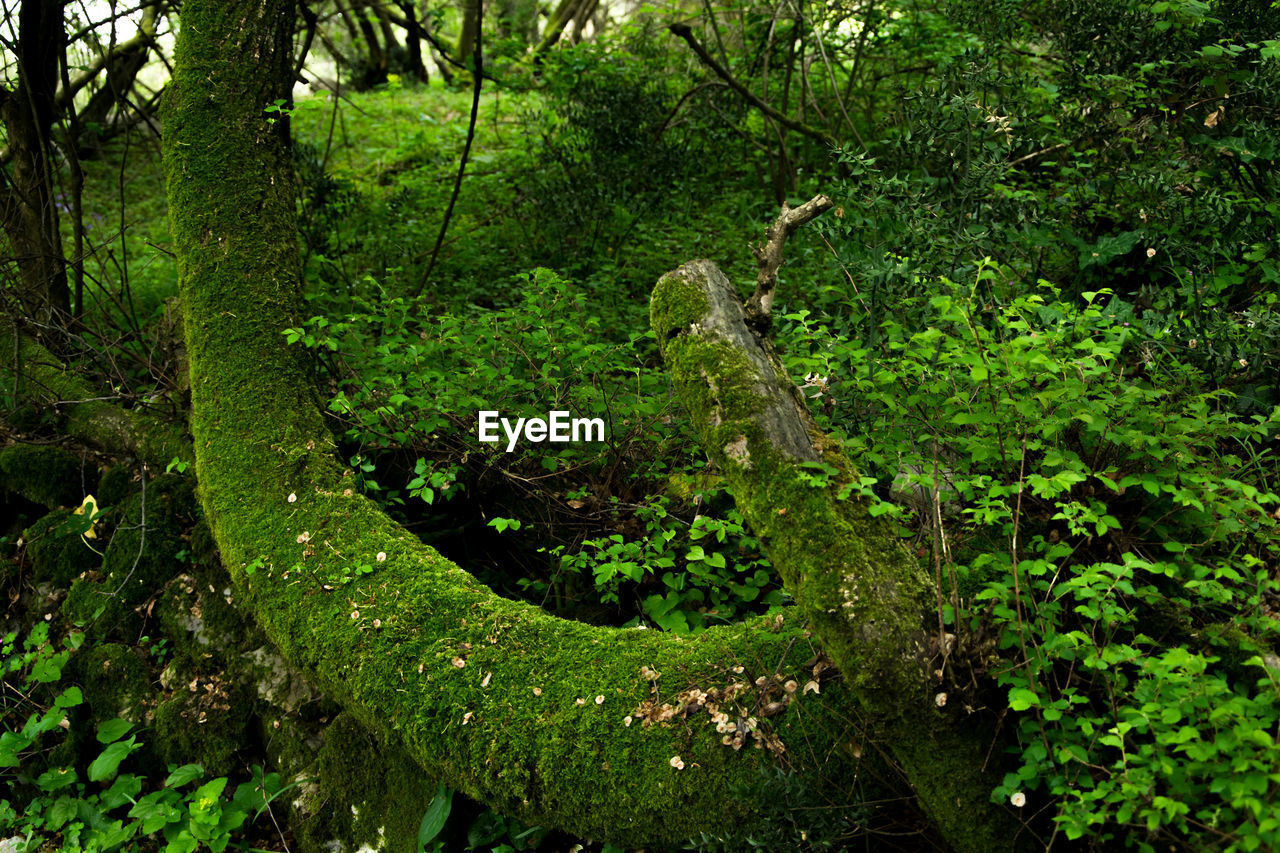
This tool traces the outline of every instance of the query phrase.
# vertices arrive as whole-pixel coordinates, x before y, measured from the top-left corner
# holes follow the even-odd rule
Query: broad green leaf
[[[1009,706],[1012,710],[1019,711],[1024,711],[1035,705],[1040,705],[1040,698],[1036,693],[1028,689],[1019,687],[1015,687],[1010,690],[1009,697]]]
[[[204,768],[198,764],[193,763],[181,766],[171,772],[164,782],[165,788],[172,788],[179,787],[201,777],[204,773]]]
[[[97,739],[100,743],[107,744],[120,740],[133,726],[133,724],[120,718],[116,718],[102,723],[98,726]]]
[[[105,781],[112,778],[116,773],[121,762],[141,745],[136,743],[136,738],[132,737],[128,740],[111,744],[91,763],[88,769],[88,777],[90,781],[97,782]]]
[[[434,840],[442,830],[451,812],[453,791],[441,784],[435,796],[424,814],[419,827],[418,836],[418,853],[424,853],[427,844]]]

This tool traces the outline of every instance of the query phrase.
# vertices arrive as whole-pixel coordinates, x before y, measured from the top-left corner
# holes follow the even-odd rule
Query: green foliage
[[[699,632],[709,625],[737,620],[747,613],[782,604],[785,598],[768,561],[760,555],[757,542],[745,529],[741,515],[731,508],[724,519],[698,514],[690,524],[668,513],[669,500],[658,496],[635,508],[634,519],[645,526],[643,538],[629,538],[619,533],[584,540],[576,550],[564,545],[549,549],[559,560],[559,571],[591,574],[602,603],[618,602],[623,587],[636,598],[645,621],[663,629],[679,632]]]
[[[470,413],[494,409],[509,417],[535,417],[553,410],[568,410],[576,417],[604,417],[612,421],[606,434],[609,444],[643,427],[664,409],[654,401],[662,381],[640,370],[639,335],[625,343],[613,343],[600,318],[587,310],[585,293],[546,269],[520,278],[520,302],[512,308],[490,311],[433,312],[424,304],[389,297],[339,321],[316,316],[306,326],[285,330],[286,340],[311,348],[328,366],[338,386],[328,409],[348,423],[347,436],[372,449],[453,442],[475,452],[475,426]],[[567,464],[599,455],[601,448],[569,445],[547,454],[551,446],[538,448],[545,468],[557,470],[557,456]],[[505,440],[480,450],[486,460],[508,460]],[[435,474],[436,469],[416,466],[412,489],[421,490]],[[444,471],[436,481],[446,491],[456,483]],[[329,353],[341,353],[341,362],[332,359]]]
[[[1017,15],[997,1],[955,7],[951,26],[969,24],[982,45],[941,64],[931,84],[903,99],[889,135],[868,148],[875,160],[846,153],[841,159],[849,176],[839,213],[818,223],[835,250],[839,265],[863,296],[848,322],[865,334],[876,334],[871,318],[939,275],[966,280],[987,256],[1026,280],[1048,279],[1070,296],[1106,289],[1133,306],[1144,328],[1168,331],[1163,345],[1204,372],[1207,387],[1232,387],[1243,410],[1263,414],[1278,402],[1272,381],[1280,349],[1272,316],[1280,258],[1272,236],[1278,223],[1274,103],[1280,91],[1272,45],[1280,24],[1276,10],[1240,2],[1143,5],[1123,0],[1099,0],[1085,10],[1050,1],[1043,15]]]
[[[442,784],[422,818],[418,833],[418,852],[422,853],[426,850],[426,845],[433,841],[441,832],[449,816],[452,806],[453,791]]]
[[[339,384],[329,410],[347,420],[347,438],[359,449],[350,459],[363,489],[408,518],[425,511],[438,498],[480,493],[495,476],[548,481],[540,490],[580,509],[589,503],[625,532],[607,531],[539,549],[553,558],[551,573],[514,579],[527,594],[543,600],[554,586],[559,600],[582,596],[567,576],[581,573],[592,580],[594,602],[615,607],[625,620],[636,611],[649,623],[671,630],[698,630],[779,604],[784,594],[736,511],[695,511],[691,522],[669,513],[665,496],[634,503],[601,493],[619,475],[653,485],[662,484],[668,466],[679,462],[684,439],[668,418],[664,377],[643,367],[647,340],[637,334],[624,343],[610,343],[611,333],[591,311],[581,290],[549,271],[539,270],[524,278],[521,304],[508,309],[435,315],[430,326],[420,321],[423,311],[400,299],[384,300],[378,313],[357,314],[337,322],[321,317],[285,332],[287,340],[307,346],[332,367]],[[496,444],[479,444],[474,413],[492,409],[511,419],[565,409],[575,417],[601,417],[607,421],[606,443],[519,444],[509,453],[505,436]],[[485,523],[500,533],[521,531],[525,518],[491,514]],[[401,487],[402,463],[405,454],[414,457],[412,476]],[[721,503],[718,491],[697,496],[695,505]],[[550,525],[538,525],[539,541],[557,536]]]
[[[225,776],[195,785],[205,774],[201,767],[192,763],[174,769],[166,776],[153,778],[129,770],[132,756],[144,747],[134,724],[122,719],[108,719],[98,725],[91,759],[84,766],[53,763],[53,756],[66,755],[55,742],[67,737],[73,718],[85,699],[78,685],[62,686],[63,672],[73,651],[81,645],[85,635],[72,632],[58,645],[52,641],[47,623],[37,623],[20,642],[15,631],[5,636],[0,651],[5,660],[0,672],[15,688],[0,707],[0,777],[7,795],[0,799],[0,823],[20,840],[15,853],[40,850],[56,844],[58,850],[92,853],[134,848],[147,837],[166,853],[189,853],[203,847],[218,853],[243,837],[246,826],[263,813],[273,800],[287,790],[276,773],[264,774],[260,767],[228,796]]]
[[[1045,283],[1042,292],[1011,297],[1005,271],[985,265],[970,287],[934,282],[934,296],[905,301],[898,317],[882,320],[877,350],[842,340],[801,313],[788,317],[791,370],[845,378],[817,384],[851,450],[870,467],[862,491],[878,502],[904,470],[930,499],[915,507],[917,528],[932,541],[949,629],[975,642],[954,658],[940,686],[963,692],[967,671],[989,672],[1002,691],[1000,700],[969,693],[965,702],[1005,701],[1016,713],[1022,763],[993,795],[1052,802],[1065,836],[1144,845],[1187,838],[1207,826],[1243,850],[1275,846],[1277,829],[1265,818],[1276,790],[1271,774],[1272,733],[1280,717],[1273,648],[1280,633],[1275,607],[1278,525],[1271,438],[1280,427],[1280,412],[1241,419],[1226,391],[1200,391],[1206,378],[1185,364],[1158,357],[1160,341],[1131,324],[1129,307],[1092,292],[1081,307],[1066,303]],[[908,520],[913,509],[881,502],[878,510]],[[1222,783],[1223,762],[1234,767],[1230,784]],[[971,639],[994,635],[994,648]]]
[[[523,238],[532,245],[540,262],[577,275],[606,263],[638,236],[641,223],[679,202],[683,183],[705,166],[714,138],[705,134],[706,124],[668,130],[678,96],[660,52],[610,51],[599,45],[583,44],[549,54],[543,68],[545,106],[525,118],[538,140],[538,155],[527,174],[530,221]],[[644,293],[662,270],[641,281]]]

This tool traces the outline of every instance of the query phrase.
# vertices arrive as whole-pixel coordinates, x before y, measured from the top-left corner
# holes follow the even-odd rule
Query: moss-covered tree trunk
[[[934,672],[948,638],[927,637],[924,621],[934,602],[933,584],[902,545],[890,525],[869,515],[865,502],[851,495],[859,474],[834,442],[822,435],[769,344],[748,327],[749,315],[727,278],[710,261],[696,261],[663,277],[653,293],[652,319],[672,380],[709,454],[725,472],[740,510],[758,536],[803,614],[839,666],[882,743],[897,759],[927,810],[957,849],[980,851],[1008,849],[1017,837],[1018,823],[988,799],[998,780],[983,770],[992,747],[990,730],[954,707],[943,712]],[[752,302],[761,310],[759,291]]]
[[[283,341],[301,298],[293,190],[283,123],[271,124],[262,108],[287,95],[292,8],[289,0],[186,0],[165,116],[165,168],[191,372],[192,424],[201,502],[241,602],[280,650],[391,749],[409,755],[426,772],[502,812],[591,837],[633,845],[748,832],[786,807],[785,800],[764,792],[766,780],[787,777],[789,789],[815,792],[802,803],[855,801],[857,714],[841,681],[827,681],[820,693],[788,692],[786,682],[812,679],[814,647],[797,620],[789,616],[682,637],[644,630],[609,630],[555,619],[536,607],[503,599],[411,536],[356,491],[354,477],[336,459],[301,354]]]

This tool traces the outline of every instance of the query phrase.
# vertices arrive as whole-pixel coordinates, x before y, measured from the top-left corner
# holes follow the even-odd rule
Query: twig
[[[799,207],[791,208],[784,202],[779,216],[766,231],[766,243],[762,246],[752,248],[758,267],[757,285],[755,291],[746,304],[748,321],[760,333],[768,328],[774,292],[777,282],[777,272],[782,262],[782,252],[785,241],[795,229],[811,221],[835,205],[827,195],[820,194]]]
[[[1009,166],[1016,166],[1024,162],[1067,147],[1067,143],[1060,143],[1029,153],[1009,162]]]
[[[481,90],[483,83],[482,33],[483,17],[483,1],[476,3],[476,33],[474,49],[473,94],[468,130],[453,189],[430,260],[413,294],[414,298],[420,296],[435,266],[441,246],[446,235],[455,204],[459,195],[470,151],[475,135]]]
[[[782,125],[805,135],[827,146],[833,145],[834,141],[825,133],[802,122],[792,119],[770,106],[749,90],[713,57],[705,49],[696,39],[688,25],[681,23],[669,25],[669,31],[685,40],[703,63],[747,101],[770,118]]]

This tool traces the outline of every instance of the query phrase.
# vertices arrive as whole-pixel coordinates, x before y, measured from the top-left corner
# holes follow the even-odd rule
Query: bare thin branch
[[[794,230],[811,221],[834,206],[832,201],[827,195],[820,194],[796,208],[791,208],[784,202],[779,216],[766,231],[766,243],[762,246],[752,248],[758,265],[757,287],[746,306],[748,318],[758,329],[767,328],[777,281],[777,272],[783,260],[782,254],[784,243]]]

